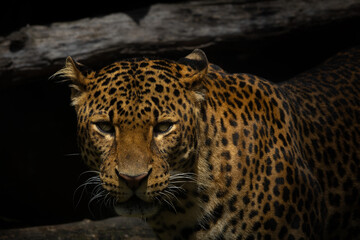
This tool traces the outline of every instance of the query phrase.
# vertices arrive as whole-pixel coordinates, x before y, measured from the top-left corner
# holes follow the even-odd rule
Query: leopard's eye
[[[169,122],[162,122],[155,125],[155,126],[153,130],[154,134],[156,135],[160,134],[164,134],[170,131],[174,124],[175,123]]]
[[[93,123],[95,124],[97,129],[101,132],[105,134],[113,134],[115,133],[115,129],[113,125],[109,122],[105,121],[100,121],[102,122],[97,122]]]

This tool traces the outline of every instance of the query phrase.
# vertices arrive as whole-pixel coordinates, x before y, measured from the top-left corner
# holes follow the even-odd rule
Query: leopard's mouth
[[[159,204],[157,204],[154,202],[147,202],[142,200],[138,197],[135,195],[125,202],[119,203],[116,204],[114,208],[116,213],[121,216],[136,217],[150,217],[154,215],[158,212],[160,208]]]

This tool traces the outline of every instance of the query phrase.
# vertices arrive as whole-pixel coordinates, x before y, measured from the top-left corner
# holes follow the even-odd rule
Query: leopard
[[[271,239],[360,239],[360,47],[339,52],[321,65],[282,82],[273,82],[249,73],[229,73],[218,66],[209,62],[203,50],[196,49],[186,56],[176,61],[157,57],[139,57],[122,60],[95,70],[68,57],[64,67],[54,75],[68,81],[71,89],[71,104],[76,111],[78,144],[84,162],[97,173],[91,180],[97,182],[104,193],[100,197],[106,198],[117,215],[145,219],[158,239],[234,239],[238,240]]]

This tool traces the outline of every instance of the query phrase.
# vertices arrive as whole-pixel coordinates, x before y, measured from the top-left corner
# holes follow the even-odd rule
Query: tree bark
[[[277,36],[301,27],[321,25],[343,19],[360,16],[360,0],[329,0],[325,1],[311,0],[292,0],[254,1],[240,0],[236,1],[211,0],[207,1],[192,1],[184,3],[170,4],[156,4],[135,14],[118,13],[96,18],[88,18],[70,22],[54,23],[48,26],[27,26],[5,37],[0,39],[0,86],[22,82],[51,75],[64,64],[64,59],[70,55],[81,62],[97,64],[107,63],[125,56],[159,54],[174,51],[187,51],[197,48],[202,48],[230,40],[259,39],[269,36]]]
[[[150,228],[144,222],[139,219],[131,218],[117,217],[99,221],[84,220],[80,222],[49,226],[43,226],[19,229],[4,230],[0,231],[0,240],[25,240],[29,239],[64,240],[74,239],[83,240],[124,240],[155,240],[156,238]]]

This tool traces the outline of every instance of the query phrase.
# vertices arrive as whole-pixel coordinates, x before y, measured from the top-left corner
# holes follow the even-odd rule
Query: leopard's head
[[[117,62],[105,67],[98,71],[91,70],[69,57],[64,68],[57,73],[71,81],[71,99],[77,113],[78,125],[78,141],[82,156],[87,165],[99,172],[99,178],[107,196],[111,196],[116,201],[115,208],[116,212],[121,215],[141,216],[146,217],[155,214],[164,203],[171,201],[181,189],[182,184],[191,182],[196,180],[196,168],[200,111],[201,104],[204,99],[204,89],[201,83],[206,74],[208,62],[204,53],[200,50],[194,50],[192,53],[177,62],[166,60],[141,58]]]

